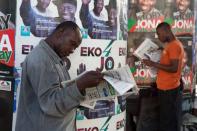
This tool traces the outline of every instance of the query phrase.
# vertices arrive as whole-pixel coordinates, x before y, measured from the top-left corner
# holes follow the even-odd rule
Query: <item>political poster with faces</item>
[[[120,1],[112,0],[105,0],[101,9],[95,6],[94,5],[94,0],[54,0],[47,3],[43,3],[43,7],[47,11],[43,12],[39,12],[38,4],[37,0],[18,0],[17,3],[17,23],[16,42],[17,40],[16,48],[17,52],[16,53],[16,66],[19,67],[26,56],[35,46],[39,43],[40,39],[46,38],[55,28],[58,24],[64,21],[70,20],[76,22],[80,28],[83,39],[105,40],[127,40],[127,0]],[[93,9],[100,11],[100,17],[96,16]],[[85,6],[87,8],[81,8]]]
[[[187,35],[191,35],[193,34],[194,20],[194,11],[193,7],[194,3],[194,0],[183,0],[185,1],[179,0],[165,0],[161,1],[155,0],[150,0],[146,1],[142,0],[127,0],[129,1],[128,22],[128,28],[129,32],[155,32],[155,30],[158,24],[162,22],[166,22],[170,24],[172,27],[173,32],[177,35],[182,35],[186,34]]]
[[[48,2],[42,3],[38,3],[38,0],[17,0],[16,21],[17,26],[16,29],[16,39],[15,66],[17,70],[21,70],[22,63],[27,55],[38,45],[40,40],[46,38],[55,28],[61,22],[70,20],[76,22],[81,30],[81,34],[83,39],[81,45],[77,48],[73,54],[68,57],[68,59],[65,59],[71,78],[74,78],[85,70],[96,70],[94,69],[99,68],[103,71],[117,68],[125,65],[126,58],[127,42],[126,43],[127,35],[127,0],[104,0],[101,8],[94,4],[94,0],[48,0]],[[96,112],[100,109],[108,112],[104,115],[100,114],[93,117],[88,117],[91,119],[104,118],[103,121],[108,117],[113,117],[116,113],[117,110],[122,113],[123,117],[125,114],[125,99],[119,97],[118,100],[107,101],[100,101],[96,106],[96,110],[94,111],[88,109],[88,112]],[[91,123],[84,125],[80,125],[77,120],[77,127],[86,129],[88,126],[92,127]],[[40,12],[40,6],[46,10],[44,12]],[[100,13],[99,17],[95,14],[93,10]],[[107,110],[112,106],[114,107],[112,111]],[[124,124],[120,127],[124,130]],[[79,111],[84,110],[84,108],[80,108]],[[84,119],[79,121],[83,122]],[[99,106],[103,104],[105,106]],[[104,110],[106,106],[106,110]]]

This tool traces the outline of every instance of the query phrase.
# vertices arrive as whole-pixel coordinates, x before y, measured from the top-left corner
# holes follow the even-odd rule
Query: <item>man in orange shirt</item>
[[[165,43],[164,48],[164,49],[161,56],[160,63],[158,63],[148,60],[143,60],[143,61],[145,65],[154,67],[158,69],[157,80],[156,80],[158,91],[158,97],[160,106],[159,115],[160,115],[159,122],[159,131],[180,131],[181,112],[182,100],[180,85],[181,73],[183,65],[184,51],[182,44],[179,40],[177,40],[173,33],[172,33],[170,25],[164,22],[162,23],[161,23],[157,26],[156,30],[158,37],[161,42]]]

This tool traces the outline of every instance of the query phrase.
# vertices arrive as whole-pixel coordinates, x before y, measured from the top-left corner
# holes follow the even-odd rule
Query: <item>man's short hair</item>
[[[64,3],[69,3],[75,6],[76,8],[77,6],[77,0],[53,0],[53,2],[56,6],[60,5]]]
[[[60,29],[61,29],[65,30],[70,29],[74,31],[78,29],[79,29],[79,27],[75,22],[71,21],[65,21],[61,23],[56,27],[57,28],[53,31],[56,31]]]
[[[167,22],[163,22],[159,24],[158,25],[156,28],[156,29],[161,28],[171,30],[171,28],[170,24],[167,23]]]

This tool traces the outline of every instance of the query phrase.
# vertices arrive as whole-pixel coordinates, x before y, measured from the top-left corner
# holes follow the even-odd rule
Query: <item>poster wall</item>
[[[81,45],[75,50],[74,54],[70,55],[65,61],[72,79],[74,78],[85,70],[94,70],[98,68],[103,71],[117,68],[125,65],[126,58],[127,42],[127,0],[105,0],[103,8],[101,9],[100,17],[96,16],[93,11],[95,7],[94,0],[87,2],[84,0],[54,0],[47,3],[43,4],[43,8],[47,8],[44,12],[40,12],[38,8],[40,4],[37,0],[17,0],[17,13],[16,22],[18,26],[16,28],[16,45],[15,60],[16,74],[19,76],[17,80],[17,92],[16,101],[17,101],[20,84],[21,65],[27,55],[38,45],[40,40],[46,38],[55,28],[61,22],[70,20],[76,22],[80,28],[83,39]],[[116,127],[112,120],[117,119],[117,123],[120,124],[120,130],[124,130],[125,120],[125,97],[119,97],[111,100],[97,101],[95,109],[91,109],[83,107],[78,107],[77,120],[77,127],[79,131],[91,128],[95,126],[95,122],[99,120],[101,123],[105,123],[106,119],[108,119],[109,126],[108,130],[114,130]],[[99,129],[104,128],[98,122],[97,127]],[[83,115],[85,109],[86,115]],[[14,114],[16,116],[16,110]],[[119,122],[117,118],[120,118]],[[13,128],[15,123],[13,122]]]
[[[128,22],[128,26],[129,32],[155,32],[155,29],[159,23],[164,21],[169,23],[172,27],[173,32],[177,35],[190,34],[191,36],[193,32],[194,22],[194,16],[193,11],[194,0],[186,0],[182,5],[181,0],[161,0],[163,1],[155,0],[151,0],[145,1],[148,3],[144,3],[146,2],[142,0],[129,0],[129,5]]]
[[[186,59],[185,57],[186,63],[182,74],[184,81],[184,85],[186,90],[191,89],[193,81],[194,68],[193,59],[194,57],[192,49],[194,45],[193,41],[194,21],[194,0],[185,0],[182,4],[180,0],[163,0],[165,1],[151,0],[146,1],[140,0],[129,0],[128,26],[129,31],[128,42],[127,58],[127,62],[130,66],[137,84],[142,87],[150,86],[155,83],[156,78],[156,74],[152,70],[150,67],[146,66],[141,62],[139,58],[135,57],[133,54],[138,47],[145,39],[149,39],[159,46],[159,49],[163,50],[162,49],[164,45],[158,39],[156,33],[156,28],[158,24],[162,22],[166,22],[170,24],[173,32],[179,40],[183,43],[184,49],[186,53]]]
[[[84,6],[81,0],[75,1],[68,0],[73,6],[73,13],[68,16],[64,16],[64,14],[60,12],[60,9],[56,7],[60,7],[63,5],[62,0],[51,1],[47,7],[47,9],[53,10],[50,16],[40,14],[35,12],[33,7],[35,7],[38,1],[34,0],[30,0],[26,1],[19,0],[17,3],[17,24],[18,22],[16,37],[17,41],[16,48],[17,49],[16,56],[17,62],[16,60],[16,65],[18,68],[28,53],[38,44],[39,40],[44,38],[49,35],[58,24],[63,21],[68,20],[72,20],[76,22],[79,26],[84,40],[88,39],[105,40],[126,40],[125,35],[127,35],[127,12],[125,11],[127,8],[127,2],[123,1],[119,2],[106,0],[104,3],[104,7],[101,12],[101,18],[90,17],[90,12],[91,14],[94,6],[92,0],[87,6],[89,11],[84,11],[84,8],[81,7]],[[107,12],[109,6],[111,7],[115,6],[116,10],[115,9],[110,12]],[[125,6],[124,10],[119,6]],[[34,39],[34,41],[31,40]]]

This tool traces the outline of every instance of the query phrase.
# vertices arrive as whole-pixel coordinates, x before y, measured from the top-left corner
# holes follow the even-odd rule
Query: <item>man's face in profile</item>
[[[108,19],[110,26],[116,26],[117,22],[117,10],[113,8],[109,8],[111,9],[108,9]]]
[[[65,21],[74,21],[76,9],[76,6],[70,3],[63,3],[59,5],[58,6],[58,12],[60,17]]]
[[[94,9],[95,7],[95,13],[99,15],[101,12],[104,6],[104,1],[102,0],[96,0],[95,3],[96,1],[95,5]]]
[[[56,49],[56,53],[62,58],[68,57],[69,55],[73,53],[76,48],[81,44],[81,38],[82,40],[80,33],[79,29],[75,31],[71,30],[67,31],[63,31],[59,37],[59,39],[55,42],[57,43],[55,49]]]
[[[37,5],[43,9],[46,9],[49,5],[51,1],[52,0],[38,0],[37,2],[39,3]]]
[[[142,12],[147,13],[151,11],[154,7],[156,3],[156,0],[138,0],[138,3],[140,7],[141,11],[144,11]]]
[[[156,33],[158,37],[158,39],[162,42],[164,42],[165,38],[164,40],[164,34],[165,34],[161,28],[158,28],[156,31]]]
[[[190,0],[176,0],[176,5],[178,10],[182,13],[183,13],[189,8],[190,4]]]

